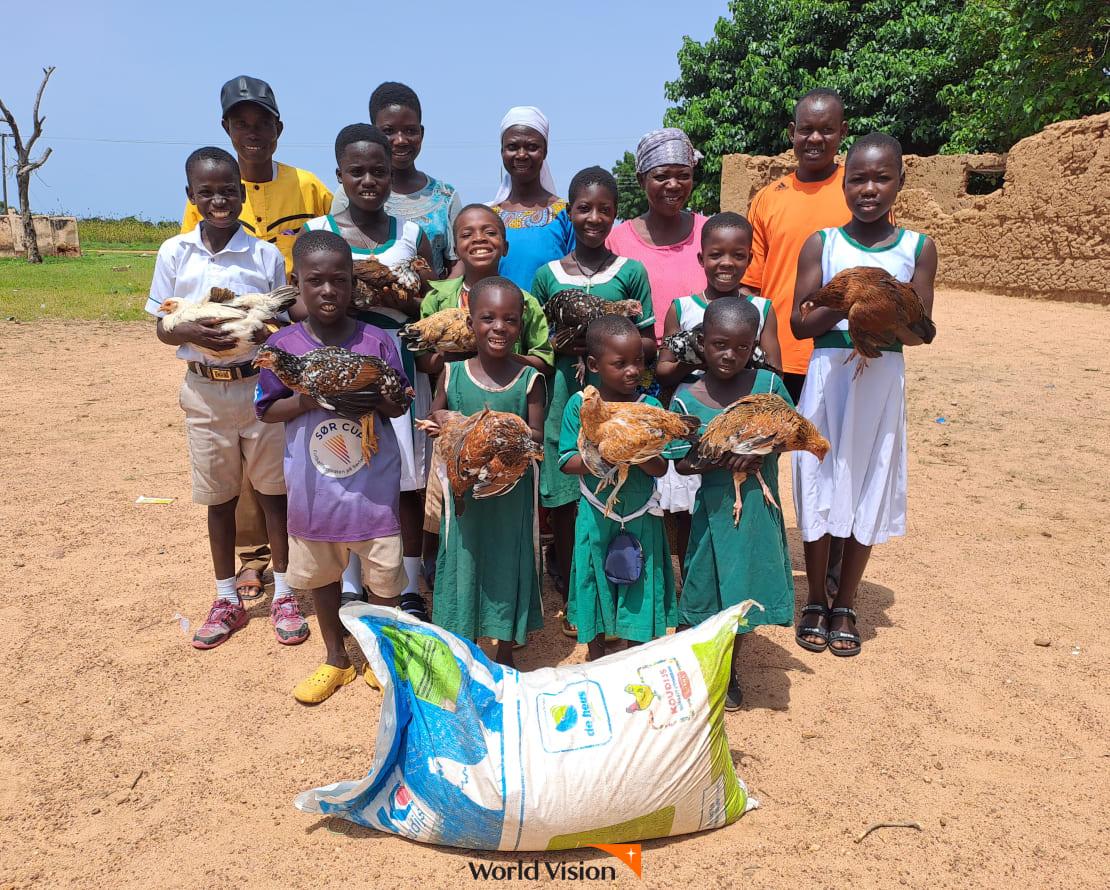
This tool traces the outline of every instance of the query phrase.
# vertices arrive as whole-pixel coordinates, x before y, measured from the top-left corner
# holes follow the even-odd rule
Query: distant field
[[[156,250],[164,240],[180,231],[180,222],[171,220],[155,222],[132,217],[117,219],[96,218],[78,219],[78,229],[82,250],[99,248],[120,249],[141,249]]]
[[[12,317],[22,322],[43,319],[76,320],[137,320],[147,317],[143,311],[155,262],[154,255],[121,253],[100,255],[90,252],[78,258],[45,257],[42,265],[29,265],[23,259],[0,258],[0,323]],[[89,251],[88,245],[83,243],[83,249]],[[120,250],[122,245],[112,244]]]

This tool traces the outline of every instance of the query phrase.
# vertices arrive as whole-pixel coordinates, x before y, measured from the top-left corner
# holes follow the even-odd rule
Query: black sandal
[[[412,616],[425,623],[430,623],[430,618],[427,612],[426,604],[423,598],[419,593],[410,591],[401,595],[400,600],[400,609],[405,613]]]
[[[738,681],[733,675],[730,679],[726,692],[724,704],[724,710],[727,712],[734,712],[741,709],[743,700],[743,693]]]
[[[817,653],[823,652],[828,648],[829,636],[828,630],[817,626],[807,626],[803,624],[796,628],[796,641],[799,646],[809,651]],[[818,614],[827,620],[830,614],[828,607],[819,603],[810,603],[803,607],[801,614],[802,619],[808,614]],[[820,637],[824,642],[820,643],[814,643],[802,638],[808,636]]]
[[[860,654],[862,643],[861,637],[858,632],[834,631],[830,630],[827,637],[829,651],[834,655],[840,657],[852,657]],[[856,613],[852,609],[844,607],[833,608],[829,613],[830,619],[843,615],[849,617],[854,625],[856,621]],[[837,641],[850,642],[856,644],[851,648],[840,648],[832,646],[832,643]]]

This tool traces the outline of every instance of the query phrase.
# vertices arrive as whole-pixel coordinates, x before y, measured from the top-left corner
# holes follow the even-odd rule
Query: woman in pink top
[[[655,319],[655,334],[657,339],[663,335],[663,323],[671,303],[677,298],[700,292],[707,284],[699,259],[700,233],[707,217],[684,209],[693,188],[693,168],[701,157],[681,128],[665,128],[650,132],[639,141],[636,153],[637,179],[645,191],[649,207],[647,212],[614,228],[606,242],[607,247],[617,255],[639,260],[646,267],[651,288]]]

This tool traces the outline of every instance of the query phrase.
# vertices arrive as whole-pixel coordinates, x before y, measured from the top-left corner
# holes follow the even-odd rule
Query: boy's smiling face
[[[213,160],[202,160],[194,165],[189,173],[186,195],[195,205],[206,225],[221,229],[237,226],[245,195],[245,191],[236,169],[230,163]]]
[[[352,262],[350,253],[328,250],[317,250],[297,258],[290,282],[299,288],[302,303],[311,319],[324,328],[342,323],[346,318],[352,290]]]
[[[803,102],[797,109],[796,119],[789,124],[788,129],[794,153],[798,160],[799,168],[803,173],[816,174],[826,171],[834,164],[841,144],[847,132],[843,109],[834,99],[819,96]]]
[[[507,254],[507,244],[500,220],[492,210],[484,208],[472,208],[463,211],[456,219],[454,225],[456,252],[467,270],[480,271],[492,275],[496,274],[500,260]]]
[[[713,228],[706,237],[698,256],[704,270],[709,287],[718,293],[729,294],[737,291],[751,259],[751,238],[746,230],[734,228]]]
[[[383,207],[390,194],[391,165],[390,156],[381,144],[370,142],[354,142],[345,147],[339,160],[337,176],[352,206],[369,213],[375,213]]]
[[[280,120],[267,110],[254,102],[244,101],[232,106],[223,117],[222,126],[229,136],[237,154],[241,162],[263,163],[272,161],[283,126]]]
[[[518,290],[505,287],[485,287],[470,303],[468,322],[475,334],[479,352],[497,358],[504,358],[512,354],[513,348],[520,336],[522,322],[523,300]]]

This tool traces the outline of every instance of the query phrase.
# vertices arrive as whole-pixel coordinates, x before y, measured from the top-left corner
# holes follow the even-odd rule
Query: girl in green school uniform
[[[654,322],[650,286],[646,270],[639,261],[615,255],[605,244],[617,215],[618,187],[612,174],[600,167],[589,167],[576,174],[570,183],[568,212],[575,236],[575,247],[570,253],[541,267],[535,275],[531,292],[541,305],[563,291],[580,290],[608,301],[637,300],[644,309],[636,324],[640,331],[647,364],[655,357]],[[541,469],[540,492],[542,506],[548,509],[554,537],[548,563],[557,588],[565,601],[571,569],[570,560],[574,538],[575,512],[579,491],[576,480],[559,472],[559,442],[563,416],[569,397],[583,388],[575,373],[578,363],[585,351],[584,339],[579,339],[557,350],[551,393],[544,429],[545,460]],[[576,636],[573,626],[565,618],[563,630],[567,636]]]
[[[669,461],[660,455],[631,468],[610,517],[606,518],[596,490],[601,480],[589,473],[578,450],[582,393],[576,391],[568,400],[562,423],[559,461],[563,473],[578,478],[581,500],[578,507],[567,617],[576,625],[578,641],[588,643],[588,660],[604,657],[606,635],[637,644],[663,636],[676,621],[676,598],[671,560],[654,481],[665,473]],[[591,323],[586,334],[586,363],[604,402],[643,402],[662,408],[659,402],[648,395],[636,396],[644,366],[644,352],[639,332],[630,320],[622,316],[604,316]],[[605,569],[611,544],[623,529],[638,540],[643,556],[642,569],[637,579],[628,583],[614,583]]]
[[[476,501],[469,491],[464,496],[464,510],[456,515],[453,498],[444,497],[432,616],[435,624],[470,640],[488,637],[498,641],[494,659],[511,668],[513,643],[524,644],[527,633],[542,627],[535,470],[531,467],[509,493]],[[526,420],[537,443],[542,442],[545,395],[543,377],[534,367],[513,360],[513,348],[521,333],[524,299],[520,288],[504,277],[489,277],[476,284],[469,294],[470,323],[476,335],[477,356],[446,365],[431,407],[433,423],[444,409],[472,415],[486,408],[516,414]]]
[[[693,469],[687,442],[676,443],[670,448],[671,455],[683,457],[675,466],[680,475],[702,474],[702,481],[695,498],[678,620],[680,627],[692,626],[745,599],[755,599],[763,608],[748,613],[747,622],[736,636],[725,704],[726,711],[740,708],[742,697],[738,674],[738,656],[742,635],[763,624],[791,625],[794,607],[794,585],[782,511],[768,504],[754,474],[759,472],[778,501],[778,454],[740,456],[732,455],[713,468]],[[794,405],[781,379],[771,371],[753,368],[750,362],[757,340],[761,317],[756,307],[741,297],[721,297],[708,304],[703,321],[703,346],[706,374],[694,383],[683,383],[676,391],[670,405],[671,411],[698,416],[703,422],[701,430],[736,399],[754,393],[773,393]],[[734,527],[733,510],[735,499],[732,473],[746,470],[750,474],[741,486],[742,512],[739,527]]]

